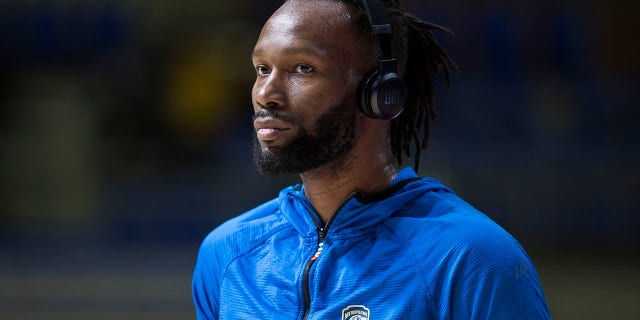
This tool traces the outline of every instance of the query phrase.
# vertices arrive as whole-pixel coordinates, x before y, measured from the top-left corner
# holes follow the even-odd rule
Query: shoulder
[[[435,189],[424,193],[409,202],[388,220],[387,225],[393,229],[403,231],[395,233],[401,237],[405,237],[407,241],[415,241],[422,244],[427,239],[431,243],[445,242],[471,245],[480,242],[485,242],[489,240],[513,242],[513,237],[489,217],[460,198],[448,189]]]
[[[221,260],[228,260],[243,254],[263,242],[264,239],[286,227],[285,220],[278,214],[279,210],[278,199],[276,198],[260,205],[246,212],[223,223],[208,234],[203,241],[200,248],[200,256],[212,254]]]
[[[284,224],[279,213],[278,199],[274,199],[259,206],[224,223],[208,234],[201,244],[192,279],[192,293],[198,318],[207,319],[216,319],[219,305],[219,293],[221,282],[228,267],[234,260],[244,255],[264,242],[266,238],[284,228]]]
[[[440,310],[442,317],[461,318],[473,318],[477,317],[503,319],[517,318],[526,319],[548,319],[548,312],[536,270],[531,260],[521,245],[512,235],[486,215],[473,207],[449,191],[441,190],[425,193],[407,206],[390,220],[394,233],[402,241],[414,257],[434,300],[444,307]],[[457,316],[448,313],[455,311]]]
[[[225,271],[229,264],[263,244],[270,237],[284,229],[288,226],[285,220],[279,213],[278,199],[274,199],[261,205],[223,223],[208,234],[202,242],[199,250],[194,274],[194,278],[206,282],[214,283]]]
[[[459,268],[466,268],[483,267],[475,271],[485,271],[502,269],[506,272],[512,272],[523,261],[529,262],[529,258],[520,244],[511,234],[482,212],[478,210],[448,190],[437,190],[425,193],[408,204],[385,223],[405,246],[411,250],[422,268],[430,273],[442,270],[446,273]]]

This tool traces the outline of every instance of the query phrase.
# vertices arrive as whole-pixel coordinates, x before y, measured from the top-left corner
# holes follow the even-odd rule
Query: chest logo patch
[[[369,319],[370,310],[366,307],[363,305],[350,305],[342,310],[342,320],[369,320],[370,318]]]

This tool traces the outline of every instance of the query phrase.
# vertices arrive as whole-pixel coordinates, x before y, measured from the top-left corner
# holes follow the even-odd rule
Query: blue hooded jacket
[[[414,319],[550,319],[549,313],[535,268],[521,245],[507,232],[486,216],[456,196],[451,190],[435,179],[418,177],[411,168],[403,168],[387,191],[373,198],[365,198],[356,194],[346,200],[327,224],[323,225],[300,185],[284,188],[278,197],[224,223],[209,234],[201,246],[193,278],[192,291],[198,319]]]

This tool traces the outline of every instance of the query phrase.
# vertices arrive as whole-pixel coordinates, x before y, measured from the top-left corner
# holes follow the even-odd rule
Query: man
[[[434,113],[431,88],[434,74],[453,64],[431,35],[431,30],[445,30],[401,12],[397,1],[383,1],[391,30],[372,21],[380,18],[380,8],[357,1],[333,0],[288,0],[265,23],[253,52],[253,62],[257,76],[252,92],[255,134],[254,159],[259,171],[267,174],[298,173],[303,184],[282,189],[278,197],[225,223],[213,231],[202,243],[193,279],[193,294],[198,319],[549,319],[549,314],[534,266],[518,242],[490,219],[459,198],[448,188],[434,179],[418,177],[411,167],[400,168],[403,155],[414,153],[417,165],[420,149],[425,148]],[[367,92],[372,72],[378,80],[390,82],[391,89],[377,86]]]

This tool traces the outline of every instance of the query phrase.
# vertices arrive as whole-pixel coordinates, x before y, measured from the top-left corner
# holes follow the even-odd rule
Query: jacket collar
[[[397,175],[386,190],[377,195],[366,197],[355,194],[346,199],[335,214],[327,231],[329,235],[355,235],[358,231],[365,230],[379,223],[397,212],[410,201],[429,191],[444,190],[448,192],[453,192],[436,179],[428,178],[420,178],[411,167],[404,167]],[[299,233],[304,236],[316,236],[319,227],[324,227],[317,213],[309,201],[304,195],[304,186],[299,184],[283,189],[279,195],[280,211],[292,224]]]

